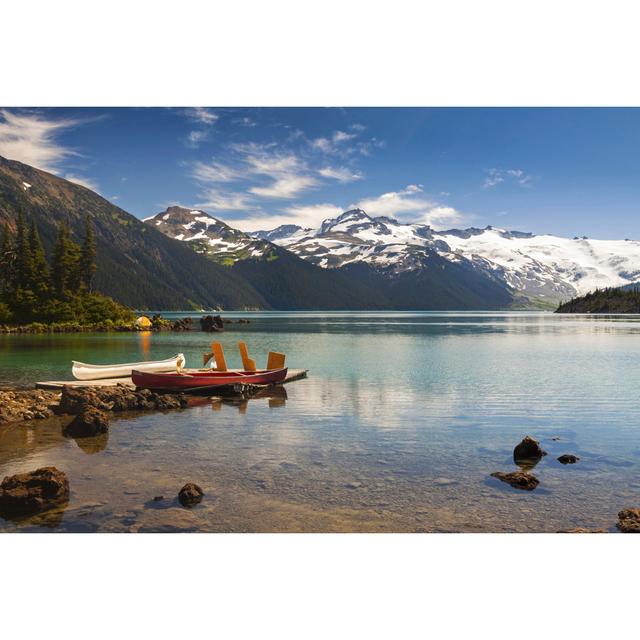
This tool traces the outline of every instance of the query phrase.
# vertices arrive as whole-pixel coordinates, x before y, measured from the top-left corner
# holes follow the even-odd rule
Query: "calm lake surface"
[[[613,529],[619,509],[640,505],[640,316],[564,316],[530,312],[274,313],[225,313],[225,318],[250,318],[250,324],[229,324],[225,333],[93,334],[41,336],[0,336],[0,386],[30,385],[37,380],[70,378],[70,359],[99,363],[156,359],[184,351],[189,366],[198,366],[211,339],[222,340],[230,366],[239,366],[236,340],[245,339],[259,367],[269,350],[284,351],[290,368],[309,368],[309,377],[267,397],[242,402],[210,401],[181,411],[117,416],[112,420],[109,435],[78,441],[62,437],[63,418],[0,427],[0,477],[51,464],[68,473],[72,497],[65,508],[16,523],[0,519],[0,530],[63,531],[489,531],[550,532],[577,527]],[[527,433],[538,439],[549,453],[533,471],[541,483],[534,492],[518,491],[488,476],[493,471],[513,471],[512,449]],[[178,489],[189,480],[201,485],[206,495],[200,506],[186,510],[177,504]],[[578,464],[563,466],[555,459],[566,452],[582,457]]]

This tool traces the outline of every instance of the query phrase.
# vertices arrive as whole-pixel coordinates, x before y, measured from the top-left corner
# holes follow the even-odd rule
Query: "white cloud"
[[[244,174],[236,168],[220,162],[214,161],[208,164],[201,162],[194,162],[192,174],[198,181],[215,183],[226,182],[232,182],[240,179]]]
[[[191,148],[197,148],[201,143],[207,139],[209,135],[207,131],[199,130],[193,130],[187,135],[186,145]]]
[[[356,145],[356,150],[363,156],[370,156],[373,150],[377,148],[381,148],[385,146],[385,142],[374,137],[368,140],[359,142]]]
[[[219,115],[209,108],[199,107],[185,109],[183,112],[189,120],[200,125],[198,129],[190,131],[184,141],[185,145],[189,148],[198,148],[200,144],[208,139],[212,128],[219,118]]]
[[[243,118],[239,118],[234,121],[235,123],[245,127],[253,127],[257,126],[257,123],[252,119],[248,117],[241,117]]]
[[[509,180],[513,181],[522,186],[527,186],[530,182],[532,178],[520,169],[506,169],[491,168],[486,171],[487,175],[482,185],[484,189],[495,187],[499,184]]]
[[[355,171],[345,167],[333,167],[327,166],[318,170],[318,173],[323,177],[336,180],[344,183],[363,179],[363,175],[360,171]]]
[[[422,185],[411,184],[399,191],[384,193],[376,197],[364,198],[348,208],[360,208],[373,217],[382,216],[389,216],[405,222],[421,222],[429,224],[435,228],[440,228],[465,222],[466,216],[452,207],[445,206],[422,195],[423,191]]]
[[[272,154],[263,148],[254,145],[244,150],[244,159],[253,173],[265,175],[272,177],[278,177],[284,174],[305,170],[305,165],[299,158],[292,154]]]
[[[390,216],[399,215],[405,213],[423,213],[437,205],[433,201],[420,197],[414,197],[423,191],[420,185],[408,185],[405,189],[395,192],[388,192],[375,197],[365,198],[354,204],[349,208],[358,208],[362,209],[372,216]]]
[[[293,198],[305,191],[317,185],[318,181],[311,176],[297,175],[290,174],[281,177],[274,180],[270,185],[262,187],[256,186],[250,188],[249,191],[254,194],[263,197],[287,199]]]
[[[267,184],[259,184],[251,186],[248,191],[256,196],[270,198],[291,199],[316,186],[319,182],[304,160],[293,153],[287,152],[274,151],[275,145],[271,144],[265,145],[251,143],[244,145],[237,145],[233,148],[239,153],[248,173],[269,178],[271,182]]]
[[[207,125],[211,125],[215,123],[219,118],[219,117],[214,111],[209,108],[201,107],[195,107],[193,108],[187,109],[186,113],[188,117],[196,122]]]
[[[97,183],[93,180],[89,178],[83,176],[79,176],[71,173],[66,173],[64,176],[65,179],[69,181],[87,188],[95,192],[99,193],[99,187]]]
[[[304,205],[288,207],[283,214],[266,215],[258,214],[249,216],[245,218],[230,220],[229,223],[234,227],[246,231],[269,230],[285,224],[296,224],[304,228],[318,228],[324,219],[335,217],[344,211],[342,208],[332,204],[324,204]]]
[[[250,210],[255,208],[254,204],[248,200],[244,194],[223,192],[216,189],[206,189],[200,195],[201,201],[196,203],[195,207],[204,209],[225,210],[233,211],[236,210]]]
[[[312,148],[328,154],[343,151],[340,147],[342,144],[356,138],[358,134],[354,133],[349,133],[336,129],[330,137],[320,137],[311,141]]]
[[[38,113],[30,112],[19,113],[5,109],[0,109],[0,155],[10,159],[19,161],[49,172],[58,173],[60,163],[71,155],[78,155],[70,148],[66,147],[58,142],[57,137],[66,130],[82,124],[82,120],[66,119],[52,120]]]
[[[424,223],[428,224],[434,228],[438,229],[447,228],[466,223],[466,216],[452,207],[438,205],[427,211],[423,216]]]
[[[190,164],[192,177],[204,187],[213,188],[222,183],[237,183],[237,193],[221,199],[219,190],[214,188],[215,198],[202,197],[215,203],[217,207],[226,201],[257,205],[258,199],[291,200],[330,181],[345,183],[363,179],[363,174],[354,165],[353,161],[345,160],[343,166],[336,166],[331,162],[327,152],[337,148],[346,155],[357,153],[359,142],[349,150],[349,142],[355,139],[364,128],[360,125],[352,125],[349,132],[337,130],[328,137],[311,141],[302,133],[279,144],[250,142],[230,144],[224,161],[198,162]]]

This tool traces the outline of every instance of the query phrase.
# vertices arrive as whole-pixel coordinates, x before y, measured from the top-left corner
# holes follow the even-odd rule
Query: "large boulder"
[[[209,332],[215,332],[224,331],[224,323],[220,315],[212,316],[213,315],[208,315],[200,318],[200,323],[202,331]]]
[[[203,497],[204,493],[200,486],[194,483],[188,483],[183,486],[178,495],[178,499],[183,506],[193,506],[196,504],[200,503]]]
[[[547,454],[547,452],[543,451],[538,441],[529,436],[526,436],[514,449],[513,456],[516,463],[519,461],[537,461]]]
[[[523,490],[532,491],[538,486],[539,480],[531,474],[521,471],[517,471],[513,472],[495,472],[490,475],[508,484],[514,488]]]
[[[69,484],[66,474],[54,467],[43,467],[31,472],[5,477],[0,486],[0,515],[7,517],[28,515],[46,510],[68,501],[69,495]]]
[[[65,427],[64,434],[75,438],[93,437],[107,432],[109,427],[109,421],[108,416],[105,412],[93,407],[88,407],[81,413],[76,415],[74,419]]]
[[[623,510],[618,513],[618,519],[617,528],[624,533],[640,533],[640,508],[629,508]]]

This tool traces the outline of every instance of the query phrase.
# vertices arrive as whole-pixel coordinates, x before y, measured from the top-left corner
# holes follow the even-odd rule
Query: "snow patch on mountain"
[[[269,243],[252,237],[238,230],[231,227],[222,221],[199,210],[191,210],[180,207],[172,206],[165,211],[144,220],[148,224],[153,224],[161,231],[174,239],[192,243],[196,251],[206,254],[213,259],[226,264],[230,264],[249,257],[258,258],[266,255],[274,247]]]
[[[640,242],[593,240],[582,238],[569,239],[551,235],[540,235],[491,227],[436,231],[427,225],[402,223],[388,216],[371,217],[358,208],[324,221],[317,229],[303,229],[294,225],[286,225],[270,231],[261,231],[251,235],[267,238],[321,267],[334,268],[362,261],[388,273],[396,273],[424,268],[424,258],[432,251],[451,262],[468,261],[477,269],[499,279],[516,292],[532,300],[548,301],[549,305],[577,294],[581,295],[598,287],[625,285],[640,280]]]

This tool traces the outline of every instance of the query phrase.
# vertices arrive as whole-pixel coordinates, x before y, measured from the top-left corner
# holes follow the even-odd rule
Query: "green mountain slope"
[[[508,308],[513,301],[513,294],[502,283],[474,270],[467,261],[458,264],[447,261],[434,252],[423,258],[420,269],[398,273],[383,273],[364,263],[356,263],[344,266],[336,270],[346,275],[353,281],[357,281],[379,292],[388,302],[390,308],[401,310],[475,310]]]
[[[203,211],[173,206],[144,221],[147,225],[191,247],[193,251],[229,268],[229,271],[249,281],[260,293],[268,305],[275,309],[368,309],[391,308],[390,303],[381,292],[338,271],[323,269],[270,242],[252,237]]]
[[[79,240],[83,234],[85,217],[91,215],[95,225],[98,269],[95,284],[96,289],[127,305],[138,308],[173,309],[204,308],[270,308],[263,296],[242,276],[199,255],[183,243],[169,238],[88,189],[22,163],[0,157],[0,223],[13,228],[19,211],[36,220],[46,251],[50,254],[56,234],[58,220],[68,220],[73,240]]]

